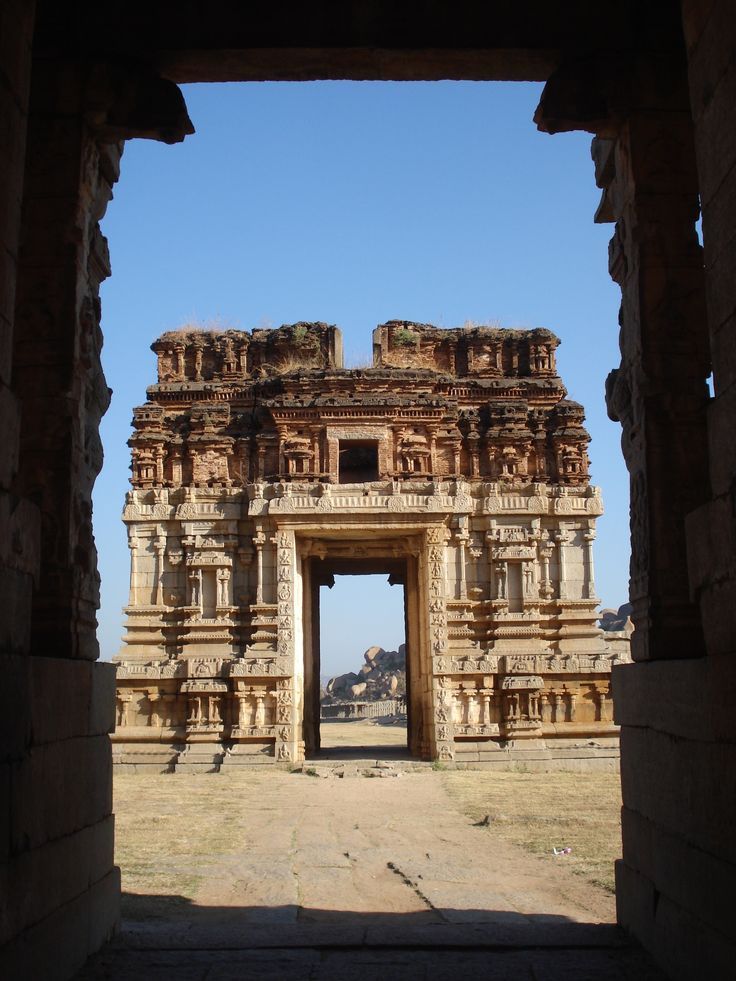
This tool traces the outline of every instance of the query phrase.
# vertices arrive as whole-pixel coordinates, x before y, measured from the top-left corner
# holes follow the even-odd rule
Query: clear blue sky
[[[370,360],[372,327],[393,317],[451,326],[492,320],[507,326],[546,326],[562,337],[558,363],[571,397],[585,404],[594,481],[602,487],[607,514],[599,521],[596,548],[598,593],[604,606],[617,606],[628,598],[628,482],[620,451],[620,428],[606,419],[603,393],[605,376],[618,362],[618,291],[607,274],[607,245],[613,227],[592,224],[600,193],[595,187],[588,134],[542,135],[531,121],[542,86],[516,83],[373,83],[323,82],[185,86],[184,93],[197,133],[175,147],[137,140],[126,145],[120,181],[102,227],[110,242],[113,276],[103,286],[104,368],[115,395],[102,427],[106,463],[96,485],[94,518],[102,578],[101,649],[105,659],[118,651],[128,583],[128,552],[120,513],[128,480],[131,407],[145,401],[145,387],[154,381],[155,359],[148,346],[162,332],[194,319],[247,329],[311,319],[336,323],[343,331],[347,364]],[[385,613],[363,579],[341,579],[340,602],[324,605],[324,661],[340,671],[357,665],[369,644],[395,648],[404,638],[398,601]],[[370,611],[370,636],[351,624],[357,605]]]

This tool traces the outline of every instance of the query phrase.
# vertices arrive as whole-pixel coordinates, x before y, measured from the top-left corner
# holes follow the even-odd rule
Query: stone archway
[[[596,149],[597,179],[606,192],[598,217],[619,222],[610,257],[612,271],[623,290],[622,372],[611,383],[611,409],[623,422],[631,475],[638,664],[618,671],[618,712],[626,731],[624,759],[624,856],[620,880],[620,917],[678,976],[727,973],[733,962],[734,935],[724,913],[733,863],[729,833],[735,808],[722,777],[730,762],[729,706],[734,688],[732,446],[734,165],[731,61],[735,25],[727,0],[656,4],[590,5],[520,4],[499,10],[473,4],[451,9],[427,4],[412,21],[395,5],[378,5],[373,16],[353,4],[337,22],[324,4],[309,5],[278,24],[258,7],[217,12],[184,4],[180,18],[161,18],[155,5],[135,10],[98,2],[78,5],[73,15],[51,1],[7,5],[4,114],[11,137],[3,146],[3,325],[10,340],[3,350],[3,410],[8,436],[3,445],[3,481],[12,549],[2,557],[8,584],[5,691],[14,693],[7,755],[12,803],[5,850],[19,899],[9,922],[10,964],[70,974],[115,926],[118,890],[110,848],[100,848],[84,882],[55,870],[49,852],[73,858],[91,830],[103,837],[111,827],[106,733],[112,723],[110,671],[94,662],[95,561],[89,495],[100,461],[96,427],[107,400],[99,364],[99,282],[110,271],[97,224],[117,178],[120,141],[140,135],[175,142],[190,129],[172,80],[320,78],[553,78],[539,120],[549,130],[588,128],[607,140]],[[58,765],[89,774],[89,792],[55,797]],[[705,270],[693,233],[698,196],[704,208]],[[712,352],[717,396],[709,407],[703,391]],[[61,706],[52,696],[62,685],[86,694]]]

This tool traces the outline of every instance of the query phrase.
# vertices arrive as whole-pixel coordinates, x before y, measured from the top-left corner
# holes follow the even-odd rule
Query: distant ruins
[[[147,390],[148,402],[133,413],[132,484],[124,510],[131,553],[131,579],[124,648],[118,656],[116,762],[203,770],[238,764],[299,761],[319,748],[319,589],[339,573],[384,573],[405,589],[409,752],[421,759],[482,763],[507,752],[582,756],[618,746],[610,695],[610,665],[628,659],[628,641],[611,648],[596,625],[593,546],[600,491],[589,483],[583,408],[569,399],[555,368],[556,336],[549,331],[470,327],[450,330],[393,320],[374,330],[374,367],[343,369],[340,331],[323,323],[300,323],[271,330],[209,332],[192,328],[166,333],[151,346],[158,356],[158,382]]]

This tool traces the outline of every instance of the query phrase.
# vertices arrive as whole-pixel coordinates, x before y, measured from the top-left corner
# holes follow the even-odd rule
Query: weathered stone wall
[[[666,257],[678,291],[671,304],[684,328],[690,311],[691,344],[697,343],[701,377],[709,373],[708,352],[712,359],[714,397],[707,404],[707,417],[682,445],[680,476],[699,497],[686,509],[687,575],[680,574],[698,616],[699,632],[671,638],[655,660],[621,669],[615,678],[617,717],[622,724],[623,856],[616,879],[620,921],[649,947],[674,978],[689,978],[696,971],[713,978],[732,975],[736,945],[731,892],[736,872],[736,852],[731,831],[736,821],[736,790],[731,776],[736,766],[736,749],[731,721],[736,693],[736,526],[733,495],[736,460],[733,435],[736,427],[734,337],[736,318],[736,25],[732,3],[684,1],[682,7],[688,58],[688,90],[680,106],[681,124],[670,114],[660,122],[667,134],[667,182],[658,167],[657,184],[668,193],[661,237],[675,244],[671,219],[684,193],[690,195],[689,222],[695,217],[699,193],[703,219],[704,281],[695,259],[686,266],[676,252]],[[650,469],[649,481],[660,485],[663,505],[669,508],[673,486],[658,461]],[[680,345],[679,357],[688,358],[688,347]],[[707,323],[711,340],[702,337]]]
[[[110,732],[114,725],[114,667],[98,662],[95,613],[99,603],[99,580],[91,521],[91,492],[103,459],[97,426],[110,400],[100,364],[101,346],[99,284],[109,273],[106,243],[98,228],[117,178],[122,134],[110,128],[106,109],[120,94],[120,80],[89,64],[79,65],[61,58],[39,59],[32,46],[33,4],[4,4],[0,29],[4,57],[0,91],[6,103],[3,113],[2,249],[2,391],[5,464],[1,467],[4,624],[2,635],[3,717],[13,724],[2,730],[2,907],[0,918],[0,971],[7,977],[68,977],[113,933],[119,916],[119,873],[114,866]]]
[[[733,406],[734,244],[736,228],[736,127],[734,117],[736,31],[732,3],[683,1],[684,41],[658,56],[608,62],[572,61],[548,83],[537,119],[546,130],[587,129],[599,134],[593,145],[596,179],[604,194],[596,219],[617,223],[609,252],[611,275],[621,288],[621,365],[609,377],[607,396],[610,415],[623,423],[622,446],[631,477],[631,582],[633,663],[613,670],[616,719],[622,724],[623,858],[616,871],[619,920],[650,948],[672,977],[730,977],[736,952],[736,931],[726,915],[736,856],[729,832],[736,819],[736,793],[728,775],[734,767],[734,746],[729,719],[736,692],[734,608]],[[702,206],[704,251],[698,244],[695,222]],[[712,366],[715,398],[709,398],[706,382]]]
[[[124,648],[117,657],[118,724],[114,756],[121,765],[211,769],[234,762],[293,761],[318,744],[319,734],[310,728],[302,690],[318,690],[317,639],[300,626],[302,606],[314,607],[304,563],[359,556],[381,565],[417,554],[416,573],[401,573],[415,615],[410,620],[409,740],[415,754],[434,759],[474,761],[491,758],[500,745],[525,752],[560,743],[584,756],[591,740],[610,749],[618,734],[611,717],[610,667],[628,651],[611,654],[595,625],[594,523],[602,508],[598,490],[590,486],[582,407],[567,400],[553,360],[558,339],[548,331],[452,330],[393,322],[374,331],[376,366],[348,371],[333,364],[340,332],[323,324],[296,324],[265,332],[170,331],[151,346],[158,356],[158,383],[148,389],[149,402],[134,411],[132,484],[124,512],[131,552],[131,586]],[[347,457],[356,450],[373,455],[370,466]]]

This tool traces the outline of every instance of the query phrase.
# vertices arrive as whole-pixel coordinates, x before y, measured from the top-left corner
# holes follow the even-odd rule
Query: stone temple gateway
[[[394,320],[375,329],[373,368],[343,369],[340,331],[323,323],[302,323],[271,330],[211,332],[189,328],[166,333],[152,345],[158,357],[158,380],[134,415],[132,486],[123,509],[131,554],[131,579],[124,648],[118,656],[115,760],[121,764],[203,769],[226,765],[298,761],[319,748],[319,589],[340,573],[385,573],[405,590],[409,750],[420,759],[488,763],[501,758],[612,758],[618,742],[610,700],[610,665],[628,658],[627,645],[616,651],[596,626],[593,550],[596,518],[602,513],[601,493],[589,483],[583,408],[569,399],[555,368],[556,337],[550,331],[469,327],[449,330]]]

